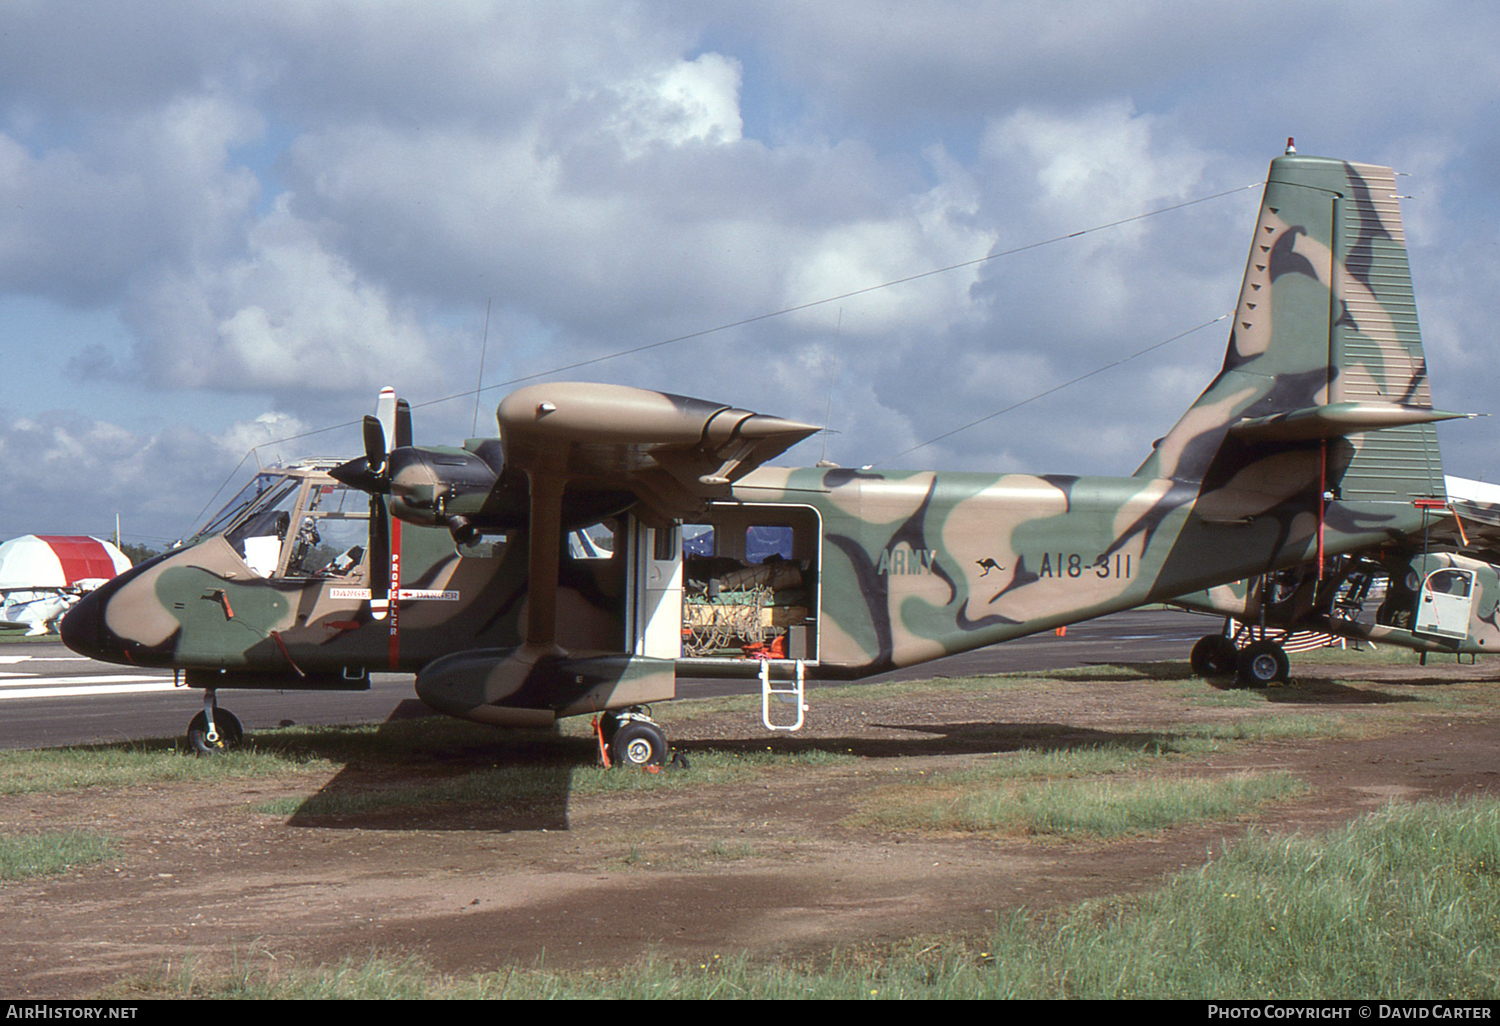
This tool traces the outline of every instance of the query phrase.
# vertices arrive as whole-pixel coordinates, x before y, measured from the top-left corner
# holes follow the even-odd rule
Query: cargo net
[[[768,636],[778,632],[767,624],[766,610],[774,601],[774,590],[768,586],[754,586],[721,594],[712,599],[704,596],[687,596],[683,608],[683,651],[689,658],[716,655],[727,649],[743,650],[748,646],[765,646]]]

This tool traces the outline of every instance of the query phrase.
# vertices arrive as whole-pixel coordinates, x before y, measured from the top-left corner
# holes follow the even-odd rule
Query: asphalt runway
[[[79,657],[58,642],[0,644],[0,748],[28,748],[173,737],[185,732],[188,721],[203,708],[203,691],[175,687],[171,672],[118,666]],[[1185,660],[1194,640],[1218,629],[1219,620],[1195,614],[1166,611],[1129,611],[1070,626],[1063,637],[1049,632],[869,678],[865,682],[992,674],[1103,663]],[[219,704],[236,715],[247,730],[290,724],[341,724],[385,721],[407,702],[401,713],[419,709],[410,674],[373,674],[371,689],[364,692],[220,691]],[[755,680],[690,680],[679,680],[679,698],[746,695],[747,710],[759,708],[759,683]],[[808,703],[816,702],[817,683],[810,681]]]

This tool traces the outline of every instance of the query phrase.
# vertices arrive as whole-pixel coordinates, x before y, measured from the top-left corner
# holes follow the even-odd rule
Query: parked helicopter
[[[1446,502],[1424,503],[1428,516],[1419,532],[1366,551],[1336,556],[1323,567],[1308,563],[1178,597],[1171,602],[1185,609],[1226,616],[1224,630],[1198,640],[1190,659],[1195,674],[1206,677],[1233,676],[1237,685],[1257,687],[1288,679],[1290,663],[1280,639],[1290,632],[1312,631],[1354,640],[1387,643],[1423,652],[1473,656],[1500,651],[1497,603],[1500,599],[1500,486],[1448,476]]]
[[[1131,477],[1102,477],[773,467],[766,464],[817,428],[702,400],[603,383],[537,383],[510,394],[497,407],[499,435],[451,447],[413,446],[410,411],[390,393],[365,423],[363,458],[266,471],[183,546],[114,580],[82,600],[61,625],[68,646],[103,660],[180,669],[206,699],[188,734],[203,752],[234,743],[240,728],[214,698],[220,688],[366,688],[370,670],[413,671],[418,695],[436,711],[492,724],[546,725],[563,716],[600,713],[607,752],[624,764],[658,764],[670,756],[666,737],[641,707],[674,697],[676,674],[859,678],[1331,555],[1363,551],[1421,529],[1424,502],[1442,499],[1443,482],[1434,422],[1461,415],[1433,410],[1391,170],[1290,153],[1272,161],[1223,368]]]

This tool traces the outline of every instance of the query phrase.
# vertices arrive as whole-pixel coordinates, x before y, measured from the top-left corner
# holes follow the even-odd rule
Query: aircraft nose
[[[106,627],[104,614],[109,588],[105,586],[85,594],[64,616],[58,626],[61,639],[68,648],[82,655],[108,661],[124,661],[123,643]]]

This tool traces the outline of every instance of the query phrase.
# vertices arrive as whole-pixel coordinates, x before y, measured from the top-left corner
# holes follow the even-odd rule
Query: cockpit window
[[[254,496],[247,515],[225,534],[225,538],[245,560],[250,569],[261,576],[272,576],[278,569],[282,545],[288,534],[301,483],[299,478],[279,477],[271,487]]]
[[[259,474],[207,523],[200,534],[222,534],[255,574],[264,577],[333,577],[350,580],[361,577],[369,538],[370,506],[367,495],[315,473],[269,473]]]
[[[305,507],[300,512],[298,523],[286,565],[285,577],[351,577],[359,572],[369,534],[369,515],[368,502],[363,494],[338,484],[312,484]]]
[[[227,503],[201,528],[196,532],[194,536],[207,536],[225,532],[264,496],[278,485],[290,485],[295,489],[295,482],[284,475],[261,473],[244,486],[238,494]]]

